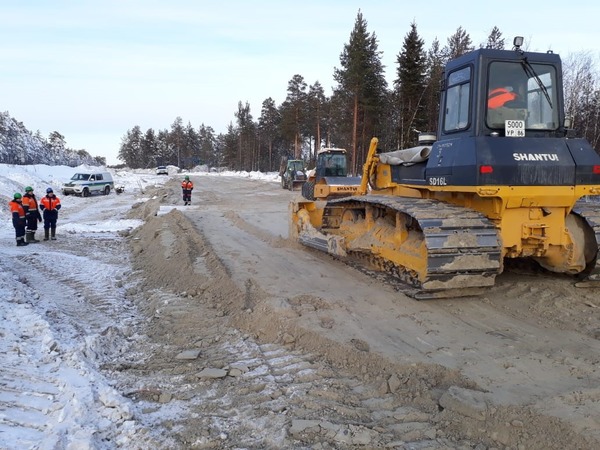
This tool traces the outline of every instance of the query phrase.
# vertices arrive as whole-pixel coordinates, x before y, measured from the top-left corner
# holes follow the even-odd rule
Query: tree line
[[[328,97],[319,81],[310,84],[298,73],[288,81],[286,99],[278,106],[271,96],[263,101],[258,119],[254,118],[248,103],[239,102],[237,110],[225,133],[216,134],[212,127],[203,124],[197,129],[177,117],[169,129],[143,131],[136,125],[123,136],[118,157],[127,167],[138,168],[172,164],[185,169],[204,164],[214,167],[226,167],[232,170],[265,171],[277,170],[281,156],[314,162],[317,150],[322,146],[334,146],[349,149],[350,172],[359,173],[372,137],[377,135],[382,149],[393,150],[416,145],[419,131],[436,131],[438,126],[439,88],[446,62],[475,49],[469,34],[460,26],[443,47],[436,38],[427,50],[413,21],[396,58],[395,78],[391,86],[387,85],[376,33],[368,31],[367,22],[359,10],[348,41],[343,47],[338,66],[334,68],[332,94]],[[591,55],[574,55],[563,60],[566,112],[572,119],[576,135],[587,138],[598,152],[600,148],[600,88]],[[481,47],[505,49],[505,41],[498,27],[493,27]]]
[[[64,136],[56,131],[51,132],[47,139],[38,131],[33,133],[26,128],[23,123],[11,117],[8,112],[0,112],[0,163],[9,164],[28,165],[32,164],[65,165],[75,167],[84,164],[99,166],[106,165],[106,157],[93,157],[84,149],[77,150],[67,147]]]

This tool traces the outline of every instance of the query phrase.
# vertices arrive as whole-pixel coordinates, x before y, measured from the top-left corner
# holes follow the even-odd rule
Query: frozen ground
[[[182,207],[178,176],[160,177],[151,172],[116,171],[116,182],[125,185],[124,194],[83,198],[64,197],[56,240],[17,248],[5,202],[26,185],[33,185],[38,194],[51,184],[55,189],[76,169],[0,166],[1,217],[0,250],[0,449],[276,449],[315,450],[370,448],[460,450],[598,448],[599,430],[600,305],[596,290],[577,289],[568,277],[506,271],[482,297],[418,302],[405,296],[377,274],[361,271],[287,240],[287,206],[297,193],[282,190],[273,174],[191,174],[196,187],[192,207]]]
[[[106,334],[118,317],[120,328],[128,328],[122,317],[130,317],[132,323],[138,320],[125,296],[126,286],[124,274],[130,273],[128,251],[118,234],[141,226],[142,220],[125,218],[133,203],[147,201],[144,191],[150,187],[164,184],[170,177],[154,175],[153,171],[112,170],[116,184],[125,186],[125,194],[83,198],[61,195],[60,186],[76,172],[87,169],[45,165],[19,166],[0,164],[1,227],[0,232],[0,389],[0,449],[125,448],[144,447],[140,434],[140,426],[133,418],[131,402],[116,391],[100,372],[98,366],[103,360],[103,353],[115,350],[102,347],[101,333]],[[47,187],[52,187],[62,201],[57,228],[57,240],[17,248],[7,204],[15,192],[23,192],[26,185],[32,186],[39,202]],[[272,178],[272,174],[229,174],[243,177]],[[40,240],[43,232],[41,223],[36,237]],[[96,303],[94,308],[88,308],[88,302]]]

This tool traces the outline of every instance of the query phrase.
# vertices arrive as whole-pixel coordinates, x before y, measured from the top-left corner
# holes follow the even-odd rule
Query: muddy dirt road
[[[144,192],[131,188],[121,195],[64,199],[58,240],[21,248],[3,246],[0,277],[6,296],[5,323],[13,318],[11,310],[28,310],[40,325],[2,334],[7,345],[0,366],[0,425],[22,439],[9,442],[8,449],[34,448],[147,449],[477,449],[600,449],[600,297],[595,289],[577,289],[570,278],[509,271],[498,277],[496,285],[480,298],[414,301],[376,275],[362,272],[322,253],[288,241],[287,207],[294,193],[282,190],[277,183],[240,178],[191,174],[195,187],[192,206],[183,207],[177,178],[156,186],[144,174]],[[138,224],[110,232],[112,221]],[[12,245],[14,238],[6,232],[3,239]]]
[[[600,296],[595,289],[576,289],[569,278],[529,272],[524,275],[513,270],[500,275],[495,286],[480,298],[415,301],[379,279],[288,240],[287,208],[291,197],[298,194],[282,190],[277,184],[238,178],[196,176],[193,205],[183,208],[177,180],[168,183],[155,199],[133,208],[131,215],[148,221],[130,237],[134,268],[143,281],[131,295],[147,317],[144,359],[134,364],[117,361],[105,368],[135,402],[151,402],[144,412],[170,441],[184,448],[539,448],[600,448]],[[167,406],[181,408],[182,414],[164,419]]]

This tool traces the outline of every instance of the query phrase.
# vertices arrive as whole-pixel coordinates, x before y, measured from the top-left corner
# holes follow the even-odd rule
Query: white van
[[[109,172],[78,172],[71,177],[70,181],[64,184],[62,188],[62,192],[65,196],[70,195],[80,195],[84,197],[88,197],[94,193],[100,193],[107,196],[113,188],[114,190],[114,182],[112,176]]]

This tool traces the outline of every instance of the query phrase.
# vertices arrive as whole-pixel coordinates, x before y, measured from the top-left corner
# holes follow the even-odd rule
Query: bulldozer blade
[[[343,242],[344,242],[343,238],[335,235],[324,235],[320,233],[315,233],[313,232],[312,236],[307,233],[300,234],[299,238],[299,242],[307,246],[330,254],[336,256],[346,256],[346,253]]]

